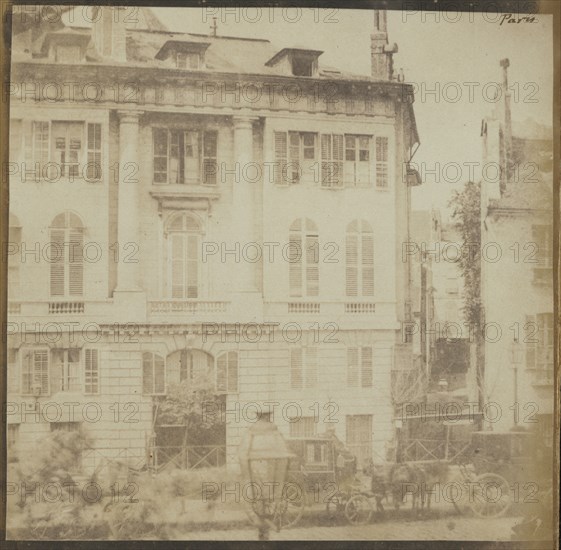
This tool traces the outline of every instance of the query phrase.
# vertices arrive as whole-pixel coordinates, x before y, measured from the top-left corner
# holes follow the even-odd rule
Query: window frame
[[[373,350],[372,346],[349,346],[347,349],[347,387],[352,388],[373,388]],[[356,351],[356,361],[353,361],[351,356]]]
[[[165,395],[167,392],[167,370],[165,357],[156,352],[148,351],[143,351],[141,357],[142,379],[142,395],[149,396]],[[163,387],[161,391],[157,393],[156,388],[157,367],[156,362],[157,361],[162,363],[163,382],[162,385]],[[150,358],[151,391],[146,391],[147,387],[145,380],[146,370],[145,366],[148,355]]]
[[[293,258],[291,252],[289,252],[289,296],[292,298],[319,298],[320,294],[320,241],[319,230],[317,224],[309,218],[298,218],[292,222],[289,228],[289,250],[292,245],[298,247],[299,253],[298,258]],[[315,283],[313,275],[315,273]],[[312,252],[315,248],[315,254]]]
[[[235,394],[239,393],[239,353],[235,350],[231,350],[227,351],[224,351],[218,354],[215,361],[216,364],[215,369],[216,380],[215,385],[217,393],[228,394]],[[225,384],[223,387],[220,383],[221,373],[221,367],[220,362],[225,359],[224,370],[224,378]],[[235,370],[235,376],[231,375],[231,370]],[[235,383],[231,385],[232,380],[235,380]],[[235,362],[233,363],[232,358],[235,358]]]
[[[289,353],[290,379],[290,388],[294,390],[304,390],[318,388],[318,348],[315,346],[295,346],[290,348]],[[297,375],[302,382],[297,384]],[[294,358],[297,358],[297,364],[295,364]]]
[[[41,391],[39,397],[42,397],[51,395],[50,373],[51,363],[50,353],[48,348],[29,348],[22,350],[20,362],[20,395],[34,395],[33,388],[37,383],[35,380],[37,374],[35,371],[35,354],[44,354],[46,358],[46,365],[43,367],[45,372],[39,374],[40,377],[46,377],[46,388],[43,392],[43,381],[38,382],[41,386]],[[32,356],[33,365],[30,365],[29,372],[26,372],[27,370],[25,363],[30,354]],[[29,381],[26,385],[25,377],[29,377]]]

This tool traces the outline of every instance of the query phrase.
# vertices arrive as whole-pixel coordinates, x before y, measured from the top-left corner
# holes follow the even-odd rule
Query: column
[[[139,277],[139,193],[139,118],[142,112],[136,111],[118,111],[119,121],[119,166],[118,199],[118,228],[119,260],[117,268],[117,291],[140,291]],[[138,262],[126,261],[136,259]]]
[[[248,244],[262,241],[256,234],[255,226],[256,214],[256,187],[260,183],[245,180],[244,176],[247,165],[253,162],[253,124],[259,118],[248,116],[235,116],[233,120],[234,128],[234,151],[235,173],[233,185],[232,222],[232,238],[240,249],[240,261],[236,264],[235,277],[233,282],[235,309],[243,320],[259,321],[262,315],[262,297],[258,290],[256,278],[257,263],[249,261],[243,255],[244,246]],[[249,253],[254,254],[256,249],[252,247]]]

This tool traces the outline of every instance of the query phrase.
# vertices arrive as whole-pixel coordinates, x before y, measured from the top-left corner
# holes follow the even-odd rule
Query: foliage
[[[462,238],[463,252],[460,256],[458,263],[464,280],[464,306],[463,310],[466,321],[472,326],[478,326],[481,322],[481,260],[480,256],[481,242],[481,184],[469,181],[465,185],[462,191],[455,190],[448,206],[453,208],[452,219],[455,223],[455,227],[459,230]]]

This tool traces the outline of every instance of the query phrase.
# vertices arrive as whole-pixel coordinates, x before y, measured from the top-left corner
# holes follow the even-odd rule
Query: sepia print
[[[4,323],[7,465],[5,483],[7,540],[246,540],[429,541],[504,541],[504,548],[557,547],[558,441],[554,309],[557,203],[559,126],[554,123],[554,27],[558,10],[471,9],[460,4],[428,11],[404,2],[360,7],[190,7],[14,5],[7,8],[11,28],[10,73],[4,92],[10,134],[2,184],[9,188],[2,256],[7,274],[7,316]]]

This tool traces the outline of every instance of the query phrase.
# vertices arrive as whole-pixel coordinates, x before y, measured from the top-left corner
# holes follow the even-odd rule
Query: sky
[[[477,168],[470,168],[463,163],[481,162],[480,126],[482,118],[492,113],[497,84],[502,78],[501,59],[508,57],[510,61],[509,75],[513,120],[523,121],[528,118],[552,127],[553,73],[553,49],[552,15],[538,15],[533,22],[508,23],[500,14],[492,13],[423,12],[413,13],[389,10],[388,15],[389,41],[397,43],[400,51],[394,56],[394,66],[397,72],[402,68],[407,82],[412,83],[416,92],[415,110],[421,145],[413,159],[425,183],[412,191],[414,209],[446,206],[451,190],[460,187],[472,174],[479,178]],[[213,16],[217,17],[218,34],[268,39],[280,47],[304,47],[323,50],[320,63],[360,74],[370,74],[370,35],[373,29],[373,16],[371,10],[350,10],[298,8],[270,9],[241,8],[159,8],[154,11],[170,31],[208,33]],[[438,176],[429,173],[436,168]],[[426,93],[436,89],[438,94]]]

